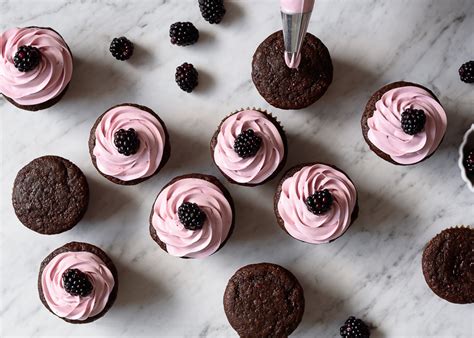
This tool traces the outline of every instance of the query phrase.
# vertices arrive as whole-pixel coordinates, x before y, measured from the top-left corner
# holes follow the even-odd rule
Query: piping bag
[[[301,58],[300,52],[303,41],[307,31],[308,26],[314,5],[314,0],[280,0],[280,8],[282,20],[285,50],[284,54],[285,62],[289,68],[298,68]]]

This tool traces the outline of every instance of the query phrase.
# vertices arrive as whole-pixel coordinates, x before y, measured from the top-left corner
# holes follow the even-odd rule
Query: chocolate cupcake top
[[[66,251],[53,257],[44,268],[40,277],[40,281],[43,295],[46,302],[52,312],[58,316],[70,320],[83,321],[99,314],[103,311],[107,304],[109,296],[114,288],[115,283],[114,276],[102,259],[93,253],[85,251]]]
[[[99,171],[104,174],[125,181],[130,181],[151,176],[155,173],[160,166],[163,157],[166,140],[165,128],[154,115],[138,106],[125,104],[113,107],[102,116],[95,129],[95,144],[92,152],[95,157],[96,165]]]
[[[278,128],[268,117],[266,113],[251,109],[246,109],[238,112],[227,117],[222,123],[219,129],[213,155],[215,163],[224,174],[237,183],[254,184],[261,183],[271,176],[280,165],[284,158],[285,152],[284,142]]]
[[[177,179],[164,188],[157,197],[152,210],[151,224],[160,240],[166,247],[166,251],[171,255],[179,257],[198,258],[206,257],[216,252],[227,237],[232,226],[233,218],[232,207],[222,191],[219,187],[207,180],[195,177]]]
[[[442,106],[430,93],[422,88],[414,86],[404,86],[389,90],[383,94],[380,100],[376,102],[374,114],[367,121],[369,129],[367,136],[371,143],[386,154],[397,163],[406,165],[417,163],[429,156],[437,149],[445,134],[447,125],[447,116]],[[424,122],[412,129],[417,122],[416,117],[402,116],[416,110],[422,112]]]
[[[277,204],[277,211],[284,223],[284,228],[292,237],[305,242],[314,244],[327,243],[341,236],[351,224],[352,214],[357,204],[357,194],[355,186],[345,174],[333,167],[323,164],[312,164],[303,167],[284,180],[281,186],[281,190]]]
[[[67,45],[61,36],[53,30],[48,28],[28,27],[30,28],[16,28],[10,29],[1,34],[0,43],[0,92],[20,105],[35,105],[43,103],[56,97],[61,94],[71,80],[73,68],[72,56]]]

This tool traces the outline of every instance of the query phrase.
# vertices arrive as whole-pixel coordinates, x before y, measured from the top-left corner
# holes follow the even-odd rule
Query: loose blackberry
[[[113,56],[118,60],[119,60],[123,61],[128,59],[133,55],[134,47],[133,43],[125,37],[120,37],[118,38],[114,38],[111,43],[109,49]]]
[[[246,158],[251,157],[256,155],[261,146],[262,142],[262,138],[256,134],[252,129],[248,129],[248,130],[241,132],[236,138],[234,142],[234,151],[242,158]]]
[[[199,0],[199,7],[202,15],[205,20],[212,24],[219,24],[223,17],[226,12],[223,0]]]
[[[77,269],[68,269],[63,273],[62,278],[64,289],[70,294],[74,296],[78,296],[85,297],[89,295],[93,291],[93,286],[86,274]]]
[[[140,145],[140,141],[136,132],[133,128],[129,128],[128,130],[120,129],[114,133],[114,145],[116,146],[119,153],[128,156],[135,154],[138,150]]]
[[[353,317],[355,316],[350,316],[345,322],[343,326],[340,329],[340,333],[341,337],[346,338],[370,338],[370,331],[367,325],[360,319]]]
[[[196,203],[184,202],[178,209],[178,216],[180,221],[186,229],[191,230],[196,230],[201,229],[203,225],[206,218],[206,214],[202,211]]]
[[[192,92],[194,88],[198,85],[198,73],[192,64],[187,63],[183,63],[182,65],[176,68],[176,72],[175,77],[176,82],[182,90],[188,92],[188,93]]]
[[[14,56],[14,66],[21,72],[27,72],[32,70],[38,66],[40,62],[41,58],[41,54],[38,48],[32,46],[24,45],[20,46]]]
[[[469,61],[465,63],[459,68],[459,73],[461,81],[465,82],[466,83],[474,83],[474,61]]]
[[[333,202],[333,198],[331,194],[328,189],[317,191],[317,192],[310,196],[306,200],[306,205],[309,211],[316,215],[321,215],[325,213],[330,209]]]
[[[415,135],[423,130],[426,122],[426,116],[423,110],[419,109],[408,108],[401,114],[401,125],[404,132],[409,135]]]
[[[199,38],[199,32],[195,26],[190,22],[176,22],[170,26],[169,34],[171,43],[180,46],[184,46],[191,45],[197,42]]]
[[[471,150],[468,154],[466,158],[465,159],[464,164],[467,171],[471,173],[474,173],[474,150]]]

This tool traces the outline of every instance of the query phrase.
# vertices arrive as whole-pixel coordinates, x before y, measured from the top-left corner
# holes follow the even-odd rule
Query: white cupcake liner
[[[472,144],[474,144],[474,123],[473,123],[470,128],[465,134],[463,138],[463,142],[459,148],[459,158],[458,165],[461,171],[461,176],[463,180],[466,184],[470,191],[474,193],[474,185],[472,181],[467,177],[467,173],[465,168],[464,165],[464,150],[467,145],[470,138],[472,138]]]

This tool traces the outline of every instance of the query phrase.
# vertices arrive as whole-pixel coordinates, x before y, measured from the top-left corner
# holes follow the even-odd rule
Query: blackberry
[[[169,34],[171,43],[180,46],[184,46],[191,45],[197,42],[199,38],[199,32],[197,28],[190,22],[176,22],[170,26]]]
[[[86,274],[77,269],[68,269],[63,273],[62,278],[64,289],[70,294],[74,296],[78,296],[85,297],[89,295],[93,291],[93,286]]]
[[[123,61],[128,59],[133,55],[134,47],[133,43],[125,37],[120,37],[118,38],[114,38],[111,43],[109,49],[113,56],[118,60],[119,60]]]
[[[14,66],[21,72],[27,72],[32,70],[38,66],[40,62],[41,58],[41,54],[38,48],[32,46],[26,45],[22,45],[24,46],[20,46],[14,56]]]
[[[235,152],[242,158],[246,158],[255,156],[261,146],[262,142],[262,138],[256,134],[252,129],[248,129],[248,130],[241,132],[236,138],[234,142],[234,146],[233,147]]]
[[[474,83],[474,61],[469,61],[465,63],[459,68],[459,73],[461,81],[465,82],[466,83]]]
[[[119,153],[128,156],[135,154],[138,150],[140,145],[140,141],[136,132],[133,128],[129,128],[128,130],[120,129],[114,133],[114,145],[116,146]]]
[[[353,317],[355,316],[350,316],[345,322],[343,326],[340,329],[340,333],[341,337],[346,338],[370,338],[370,331],[367,325],[360,319]]]
[[[202,211],[196,203],[184,202],[178,209],[178,216],[180,221],[186,229],[191,230],[196,230],[201,229],[203,225],[206,218],[206,214]]]
[[[468,154],[466,158],[465,159],[464,164],[467,171],[471,173],[474,173],[474,150],[471,150]]]
[[[401,125],[404,132],[409,135],[415,135],[423,130],[426,122],[426,116],[423,110],[419,109],[408,108],[401,114]]]
[[[320,190],[313,194],[306,199],[306,205],[309,211],[316,215],[321,215],[325,213],[330,209],[333,202],[333,198],[331,194],[328,189],[323,189],[325,190]]]
[[[219,24],[223,17],[226,12],[223,0],[199,0],[199,7],[202,15],[205,20],[212,24]]]
[[[183,63],[182,65],[176,68],[176,72],[175,77],[176,82],[181,89],[189,93],[193,91],[193,90],[198,84],[198,73],[192,64],[187,63]]]

